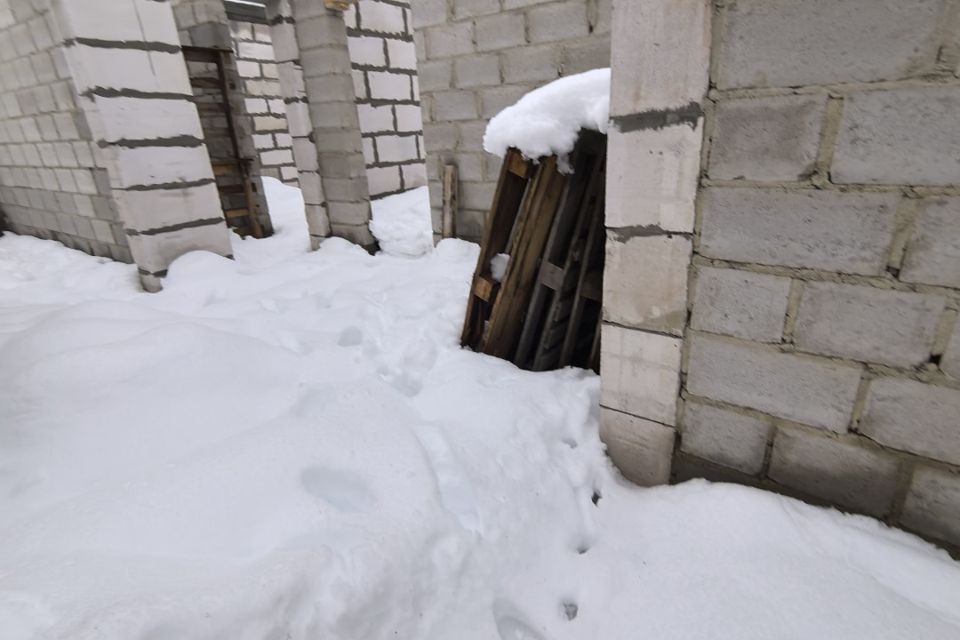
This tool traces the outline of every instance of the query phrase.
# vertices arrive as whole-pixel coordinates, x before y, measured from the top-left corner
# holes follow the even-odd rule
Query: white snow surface
[[[517,103],[506,108],[491,119],[486,129],[483,145],[487,152],[503,157],[509,147],[515,147],[527,158],[536,159],[554,154],[558,155],[561,166],[565,166],[565,157],[573,150],[581,129],[595,130],[606,134],[609,116],[610,68],[603,68],[561,78],[534,90],[522,97]]]
[[[0,238],[0,639],[9,640],[341,639],[346,640],[776,639],[955,639],[960,637],[960,566],[930,545],[865,517],[849,516],[746,487],[698,482],[646,490],[626,485],[610,467],[597,435],[598,378],[580,370],[526,373],[503,361],[462,350],[456,344],[478,247],[450,239],[419,259],[373,256],[337,238],[310,252],[297,190],[272,183],[267,190],[278,233],[272,239],[235,241],[235,261],[198,251],[175,262],[160,294],[140,293],[134,267],[87,256],[48,241],[10,235]]]
[[[428,186],[423,186],[408,191],[382,198],[371,203],[372,213],[372,220],[369,227],[384,253],[396,256],[417,257],[433,250],[433,235],[430,211]]]
[[[490,265],[491,277],[497,282],[502,282],[509,264],[510,257],[509,254],[503,253],[499,253],[492,257],[490,261]]]

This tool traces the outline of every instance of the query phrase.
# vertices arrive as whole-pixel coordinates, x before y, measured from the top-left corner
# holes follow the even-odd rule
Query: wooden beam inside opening
[[[448,164],[443,167],[442,222],[442,238],[449,238],[456,237],[456,214],[458,207],[458,170],[456,165]]]

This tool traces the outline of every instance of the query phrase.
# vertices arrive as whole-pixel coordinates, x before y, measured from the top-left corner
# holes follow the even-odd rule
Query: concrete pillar
[[[312,244],[315,248],[328,235],[340,236],[370,249],[375,248],[376,242],[369,230],[370,210],[369,193],[345,27],[342,13],[312,0],[271,0],[268,9],[282,89],[288,106],[288,121],[294,141],[294,154],[304,192]]]
[[[614,2],[611,45],[612,81],[606,202],[607,256],[604,279],[601,373],[601,433],[612,459],[629,479],[647,485],[669,482],[675,442],[683,344],[687,321],[687,273],[691,262],[696,199],[703,134],[703,106],[709,82],[711,0],[635,0]]]
[[[289,0],[271,0],[267,5],[267,15],[270,26],[281,91],[286,107],[287,121],[292,143],[294,160],[298,173],[299,185],[303,195],[311,247],[316,250],[324,238],[331,235],[327,206],[319,171],[319,162],[317,148],[314,141],[308,101],[301,63],[292,10]]]
[[[63,53],[92,137],[107,174],[110,190],[145,289],[153,291],[160,289],[160,281],[171,261],[190,250],[207,250],[229,257],[231,247],[196,109],[190,101],[191,92],[171,6],[149,0],[56,0],[52,5],[64,42]]]

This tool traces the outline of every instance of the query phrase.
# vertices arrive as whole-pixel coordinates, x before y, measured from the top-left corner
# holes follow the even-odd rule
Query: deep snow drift
[[[430,215],[429,193],[427,185],[403,193],[371,202],[372,217],[370,229],[380,245],[381,250],[390,255],[409,257],[418,257],[431,251],[433,247],[433,235]]]
[[[235,241],[236,262],[197,252],[175,263],[160,295],[138,293],[134,268],[85,256],[54,243],[9,235],[0,240],[0,639],[136,639],[549,640],[572,639],[955,639],[960,637],[960,566],[923,542],[866,518],[848,516],[746,488],[697,482],[649,490],[626,487],[607,463],[596,434],[597,378],[577,370],[535,374],[456,347],[476,246],[450,239],[417,260],[368,254],[338,239],[309,254],[297,191],[271,182],[268,193],[279,233],[273,239]]]

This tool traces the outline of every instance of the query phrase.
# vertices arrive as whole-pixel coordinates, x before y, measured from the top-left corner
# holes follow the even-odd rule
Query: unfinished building
[[[334,233],[371,248],[376,244],[369,232],[370,198],[394,193],[426,183],[413,38],[406,2],[367,0],[341,14],[311,0],[231,3],[218,0],[42,0],[4,0],[0,5],[0,205],[11,231],[54,239],[89,253],[137,264],[145,289],[157,290],[171,260],[193,249],[231,255],[228,230],[260,237],[272,232],[260,176],[267,175],[302,186],[313,245]]]
[[[192,248],[230,254],[227,220],[241,233],[270,232],[259,176],[299,182],[313,246],[332,233],[372,248],[369,199],[429,182],[435,235],[481,238],[501,162],[481,149],[487,119],[528,91],[564,75],[611,66],[611,126],[606,143],[605,265],[602,288],[600,433],[625,476],[648,486],[700,476],[749,484],[868,514],[945,544],[960,545],[960,184],[960,0],[416,0],[366,0],[341,12],[314,0],[270,0],[254,20],[211,0],[159,2],[144,0],[0,1],[0,203],[13,231],[54,238],[84,251],[138,263],[146,287],[156,288],[170,261]],[[211,89],[218,77],[227,94]]]
[[[500,160],[483,154],[481,140],[486,120],[531,87],[591,66],[612,66],[606,202],[607,245],[603,287],[601,434],[613,459],[629,479],[648,485],[699,477],[745,483],[868,514],[952,546],[960,543],[960,337],[957,327],[960,256],[960,1],[876,2],[872,0],[614,1],[611,14],[602,1],[433,1],[415,4],[435,232],[452,201],[458,236],[478,238],[493,191]],[[449,168],[459,171],[459,200],[450,196]]]
[[[606,223],[608,230],[602,346],[602,431],[611,455],[628,477],[647,485],[699,476],[756,485],[870,515],[948,544],[960,544],[960,332],[957,322],[960,278],[960,2],[945,0],[893,2],[870,0],[739,0],[735,2],[637,0],[615,3]]]

